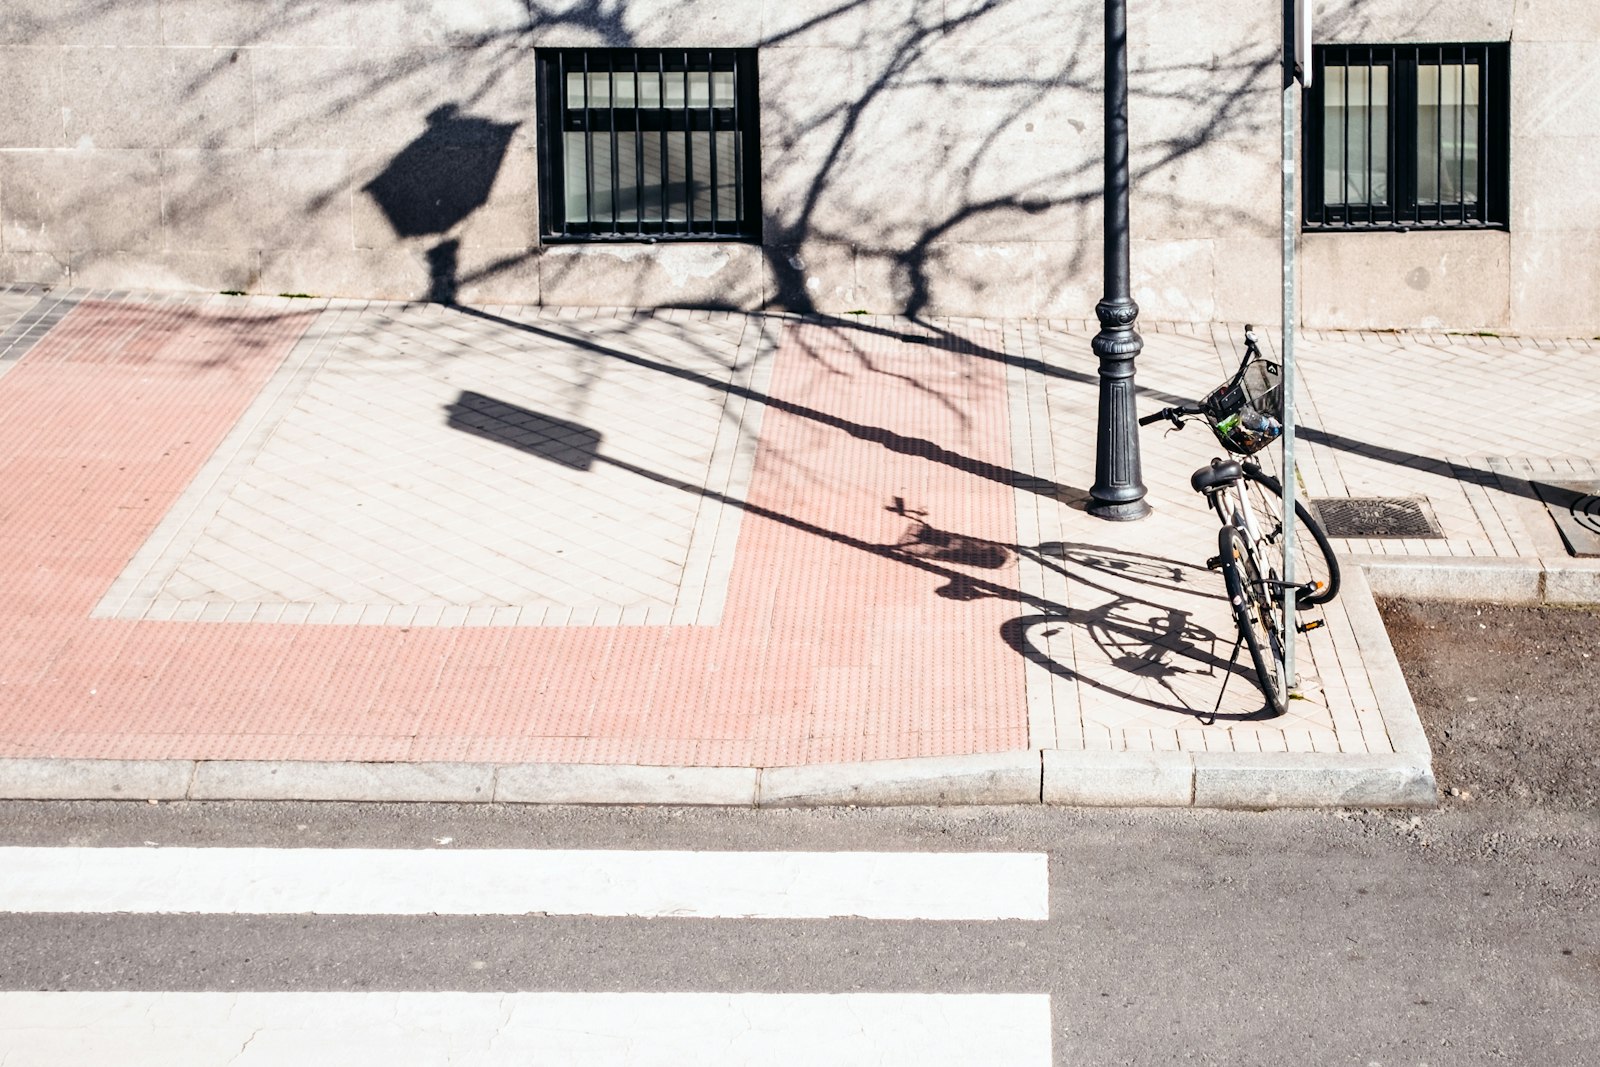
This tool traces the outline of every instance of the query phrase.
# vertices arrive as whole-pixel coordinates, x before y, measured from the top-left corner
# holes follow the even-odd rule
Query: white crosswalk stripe
[[[0,912],[50,912],[565,915],[946,920],[1047,919],[1047,867],[1045,854],[744,852],[573,850],[461,850],[173,848],[12,848],[0,848]]]
[[[940,1067],[955,1064],[1003,1064],[1009,1067],[1044,1067],[1049,1063],[1050,999],[1043,995],[1010,995],[591,993],[116,993],[0,993],[0,1040],[6,1067],[177,1067],[224,1063],[237,1067],[295,1064],[390,1067],[399,1064],[519,1064],[647,1067],[651,1065],[879,1065],[885,1067]]]
[[[1045,993],[644,991],[265,991],[229,990],[0,991],[0,1063],[7,1067],[163,1067],[452,1064],[484,1065],[571,1064],[600,1067],[868,1064],[892,1067],[992,1064],[1043,1067],[1051,1062],[1051,1001]],[[206,916],[573,916],[610,922],[649,918],[959,921],[1045,921],[1048,917],[1048,862],[1044,853],[633,851],[628,850],[143,848],[0,847],[0,914],[53,915],[165,915],[163,922],[195,922]]]

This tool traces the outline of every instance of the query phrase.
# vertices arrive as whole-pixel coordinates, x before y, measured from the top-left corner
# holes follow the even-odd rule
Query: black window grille
[[[1507,228],[1509,216],[1509,47],[1502,43],[1392,46],[1320,46],[1315,49],[1313,86],[1308,95],[1305,128],[1305,229]]]
[[[754,50],[704,49],[566,49],[537,51],[542,230],[546,240],[760,240],[760,223],[756,56]]]

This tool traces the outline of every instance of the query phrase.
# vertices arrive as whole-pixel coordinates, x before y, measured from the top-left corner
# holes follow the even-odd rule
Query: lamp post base
[[[1142,519],[1151,513],[1152,509],[1148,503],[1141,499],[1124,502],[1105,501],[1092,497],[1090,502],[1085,508],[1089,515],[1109,521],[1132,521]]]
[[[1133,521],[1151,513],[1142,479],[1136,408],[1134,402],[1134,359],[1142,349],[1142,339],[1133,327],[1139,308],[1130,298],[1102,300],[1095,308],[1102,328],[1091,344],[1099,360],[1099,405],[1096,448],[1096,479],[1090,491],[1089,515],[1111,521]]]

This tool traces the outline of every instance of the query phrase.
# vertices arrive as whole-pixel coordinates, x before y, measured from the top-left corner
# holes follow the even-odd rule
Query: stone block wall
[[[783,307],[803,310],[1088,317],[1101,292],[1102,4],[1094,0],[58,0],[6,0],[0,29],[0,281],[409,298],[441,297],[441,272],[467,302]],[[1311,234],[1302,239],[1302,320],[1311,325],[1600,331],[1600,289],[1587,268],[1600,248],[1600,203],[1584,169],[1600,138],[1600,7],[1577,0],[1478,0],[1439,6],[1388,0],[1325,0],[1319,7],[1319,41],[1513,40],[1513,216],[1510,232],[1459,234]],[[1276,320],[1278,304],[1278,21],[1272,5],[1249,0],[1129,0],[1134,290],[1146,318]],[[759,48],[762,244],[540,245],[533,52],[541,46],[746,47]],[[482,185],[479,206],[457,219],[438,205],[453,182]],[[379,201],[399,158],[407,162],[403,218]]]

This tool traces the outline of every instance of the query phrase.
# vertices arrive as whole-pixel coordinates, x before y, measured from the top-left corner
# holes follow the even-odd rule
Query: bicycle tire
[[[1282,658],[1281,644],[1274,621],[1277,614],[1271,592],[1263,584],[1256,561],[1240,531],[1232,525],[1224,525],[1219,534],[1219,555],[1227,594],[1236,622],[1257,674],[1259,686],[1266,698],[1268,717],[1282,715],[1285,709],[1280,670]]]
[[[1314,592],[1297,594],[1296,607],[1300,609],[1322,605],[1332,601],[1338,594],[1340,586],[1340,567],[1330,542],[1322,526],[1297,496],[1295,503],[1297,563],[1296,582],[1316,582],[1317,588]],[[1267,522],[1267,516],[1282,515],[1282,488],[1280,480],[1253,464],[1242,464],[1241,468],[1248,486],[1253,487],[1259,498],[1252,504],[1259,521]],[[1267,542],[1281,546],[1282,518],[1271,519],[1277,529],[1268,531]],[[1271,511],[1265,506],[1265,502],[1272,505]],[[1270,494],[1270,502],[1263,498]]]

